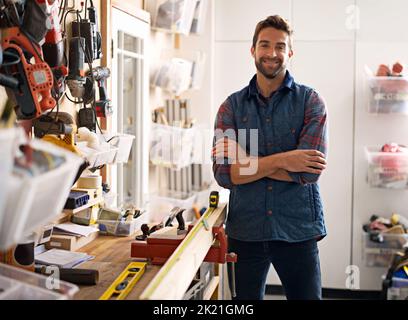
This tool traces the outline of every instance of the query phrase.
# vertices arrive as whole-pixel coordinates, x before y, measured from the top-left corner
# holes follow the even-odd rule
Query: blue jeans
[[[236,300],[262,300],[265,292],[266,279],[271,262],[272,263],[282,283],[286,296],[288,300],[321,300],[321,280],[319,254],[316,239],[295,243],[279,241],[249,242],[228,238],[229,252],[235,252],[238,256],[237,262],[235,268]],[[229,278],[231,278],[230,271]]]

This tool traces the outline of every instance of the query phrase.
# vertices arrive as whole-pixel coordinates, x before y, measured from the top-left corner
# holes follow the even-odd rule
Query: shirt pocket
[[[303,123],[303,116],[291,116],[289,120],[282,121],[282,122],[278,128],[277,133],[279,140],[280,148],[284,151],[288,151],[296,149],[299,143],[299,138]]]
[[[286,186],[277,196],[275,201],[277,206],[283,217],[286,217],[304,221],[307,222],[314,222],[316,218],[313,200],[311,193],[311,185],[307,184],[308,185],[292,184],[286,184]]]

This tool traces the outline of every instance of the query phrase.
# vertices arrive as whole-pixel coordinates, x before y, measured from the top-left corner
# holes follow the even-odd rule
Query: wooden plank
[[[203,296],[203,300],[210,300],[214,294],[216,290],[217,288],[218,290],[219,280],[219,276],[214,276],[211,280],[204,292]]]
[[[188,288],[195,274],[199,268],[213,242],[212,228],[220,218],[224,221],[226,212],[226,204],[221,204],[217,209],[213,210],[209,209],[198,221],[197,223],[189,233],[149,285],[143,292],[140,297],[142,299],[158,300],[167,299],[172,299],[177,300],[181,299]],[[205,218],[210,230],[206,230],[202,224]],[[180,269],[184,274],[180,278]]]

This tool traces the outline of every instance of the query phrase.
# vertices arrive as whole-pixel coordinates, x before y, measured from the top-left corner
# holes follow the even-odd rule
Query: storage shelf
[[[98,198],[97,198],[90,200],[87,204],[77,208],[73,209],[65,209],[64,208],[63,213],[74,214],[91,207],[98,204],[102,203],[104,200],[104,199],[100,197]]]

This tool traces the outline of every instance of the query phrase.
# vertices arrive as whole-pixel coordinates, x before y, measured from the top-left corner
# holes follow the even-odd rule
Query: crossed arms
[[[291,151],[279,153],[263,157],[248,155],[234,139],[225,138],[214,142],[212,154],[214,160],[213,169],[215,178],[220,185],[226,188],[230,188],[234,185],[250,183],[266,177],[271,179],[302,184],[313,183],[317,182],[323,170],[325,170],[327,165],[325,155],[327,148],[327,115],[324,102],[316,92],[312,91],[306,102],[305,109],[304,125],[300,134],[297,149]],[[226,130],[235,128],[232,110],[227,100],[221,106],[217,115],[215,126],[216,129]],[[228,158],[230,164],[223,164],[224,158]],[[257,170],[244,170],[252,167],[251,166]]]

